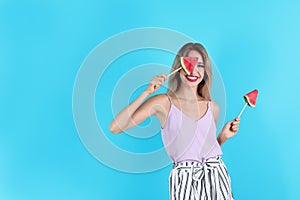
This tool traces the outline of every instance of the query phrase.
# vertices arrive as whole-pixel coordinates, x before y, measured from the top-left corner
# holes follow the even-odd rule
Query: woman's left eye
[[[197,67],[202,68],[200,67],[204,68],[204,65],[197,65]]]

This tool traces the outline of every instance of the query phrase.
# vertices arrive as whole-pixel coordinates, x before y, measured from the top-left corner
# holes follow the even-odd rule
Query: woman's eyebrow
[[[200,62],[196,63],[199,65],[200,64],[204,65],[204,63]]]

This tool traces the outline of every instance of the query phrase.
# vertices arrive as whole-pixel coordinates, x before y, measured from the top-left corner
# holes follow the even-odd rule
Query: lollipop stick
[[[168,78],[173,74],[181,69],[181,67],[179,67],[179,68],[170,73],[167,77]]]
[[[238,116],[239,119],[240,117],[247,106],[247,104],[246,102],[240,113]]]

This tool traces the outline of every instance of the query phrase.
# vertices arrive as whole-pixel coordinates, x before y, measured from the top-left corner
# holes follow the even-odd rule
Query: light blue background
[[[0,199],[8,200],[33,199],[106,199],[110,200],[125,199],[168,199],[168,177],[171,166],[152,173],[140,174],[128,174],[113,170],[94,159],[83,146],[78,136],[72,114],[72,90],[77,71],[84,59],[94,47],[109,37],[120,32],[135,28],[146,27],[160,27],[172,29],[184,33],[204,44],[220,70],[225,86],[227,98],[226,121],[230,120],[238,114],[243,105],[242,95],[256,88],[260,91],[256,109],[247,108],[243,115],[238,135],[222,146],[224,154],[223,158],[231,175],[233,191],[236,199],[299,199],[299,131],[296,125],[299,121],[300,107],[298,103],[300,87],[299,81],[300,23],[299,2],[295,1],[197,1],[186,3],[182,1],[108,1],[28,1],[0,0],[0,89],[1,93],[0,104]],[[107,123],[112,119],[112,114],[107,111]],[[97,110],[101,110],[101,104],[97,103]],[[96,99],[101,102],[100,95]]]

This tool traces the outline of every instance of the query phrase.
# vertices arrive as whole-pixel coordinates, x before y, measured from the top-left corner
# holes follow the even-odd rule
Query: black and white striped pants
[[[204,162],[202,163],[194,161],[186,161],[178,163],[174,163],[173,168],[170,173],[169,178],[170,199],[173,200],[234,200],[233,195],[231,189],[231,180],[226,167],[222,160],[221,155],[216,157],[209,158]]]

